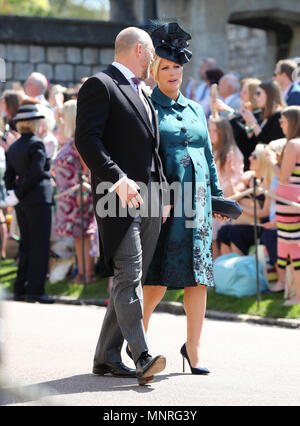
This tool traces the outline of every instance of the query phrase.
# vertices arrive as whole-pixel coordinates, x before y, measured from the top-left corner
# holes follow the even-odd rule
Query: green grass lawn
[[[251,296],[240,298],[218,294],[213,289],[209,289],[208,294],[207,309],[212,310],[242,314],[255,315],[272,318],[279,318],[300,319],[300,304],[289,307],[283,307],[283,293],[278,294],[266,293],[261,294],[260,310],[258,310],[256,296]],[[66,279],[55,284],[46,283],[46,291],[48,295],[59,296],[69,296],[77,298],[96,299],[104,299],[108,298],[107,288],[108,284],[108,279],[100,279],[93,283],[90,283],[85,286],[76,284],[70,284],[70,280]],[[15,280],[17,268],[14,265],[13,260],[4,260],[0,267],[0,281],[2,288],[12,293],[14,278]],[[173,301],[182,302],[184,290],[168,290],[164,298],[165,301]]]

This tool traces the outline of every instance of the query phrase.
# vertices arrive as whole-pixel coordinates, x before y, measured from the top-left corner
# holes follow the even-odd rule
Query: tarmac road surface
[[[5,375],[5,382],[0,396],[2,405],[38,405],[107,406],[205,406],[228,405],[300,405],[300,330],[246,323],[205,319],[202,340],[202,364],[212,372],[209,376],[197,376],[182,372],[182,360],[179,351],[186,338],[186,327],[185,316],[165,313],[154,313],[150,325],[148,337],[152,355],[163,354],[167,357],[167,368],[155,378],[155,382],[146,387],[138,386],[136,379],[94,376],[91,371],[94,352],[106,307],[64,305],[60,304],[46,305],[4,301],[1,305],[2,326],[1,341],[1,370]],[[133,368],[133,364],[126,354],[123,346],[123,362]]]

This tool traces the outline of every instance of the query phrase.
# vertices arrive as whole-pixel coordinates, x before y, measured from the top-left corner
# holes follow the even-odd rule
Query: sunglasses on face
[[[253,160],[257,159],[257,155],[256,154],[252,154],[250,157],[250,159],[254,159]]]
[[[257,95],[257,97],[261,95],[262,92],[261,91],[257,91],[255,94],[256,97]]]

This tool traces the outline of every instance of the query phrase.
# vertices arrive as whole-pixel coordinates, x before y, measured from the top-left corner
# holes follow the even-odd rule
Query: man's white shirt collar
[[[234,93],[225,98],[224,102],[227,104],[233,99],[236,97],[237,93]]]
[[[136,90],[135,86],[131,79],[135,77],[136,77],[134,73],[132,71],[122,64],[117,62],[113,62],[112,65],[118,69],[125,77],[130,83],[131,85],[134,89],[136,92]]]

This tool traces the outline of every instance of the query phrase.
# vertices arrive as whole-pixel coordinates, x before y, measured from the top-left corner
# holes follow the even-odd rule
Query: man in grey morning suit
[[[90,169],[96,215],[99,231],[101,272],[103,276],[114,275],[114,284],[95,353],[93,371],[96,374],[110,373],[116,376],[137,377],[139,384],[145,384],[153,381],[153,376],[165,368],[166,360],[162,355],[151,357],[148,352],[148,347],[142,320],[143,310],[142,281],[145,276],[156,246],[161,224],[161,217],[140,217],[139,211],[147,194],[147,189],[153,180],[160,183],[165,182],[160,159],[158,155],[158,142],[159,138],[157,118],[152,105],[141,89],[140,80],[147,78],[149,66],[153,58],[154,50],[150,36],[142,30],[131,27],[124,30],[117,36],[115,46],[115,62],[105,70],[88,79],[81,88],[78,97],[75,143],[84,161]],[[137,370],[131,370],[122,363],[120,353],[125,338],[131,348],[127,351],[134,361]],[[102,215],[101,201],[104,196],[115,205],[116,217]],[[100,193],[99,188],[105,182],[111,183],[107,194]],[[156,198],[152,196],[161,211],[161,197],[158,190]],[[144,183],[139,188],[136,182]],[[128,214],[134,210],[137,215]]]

